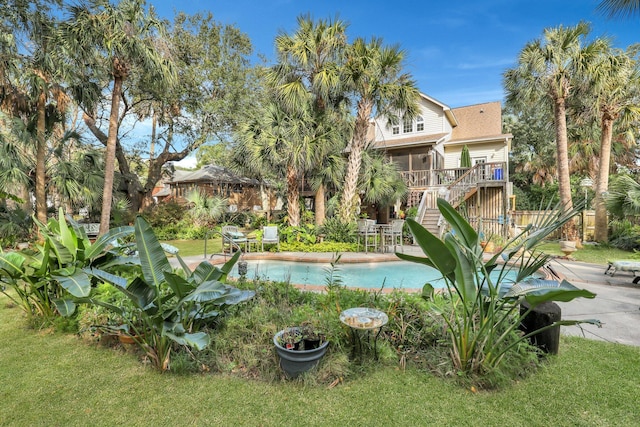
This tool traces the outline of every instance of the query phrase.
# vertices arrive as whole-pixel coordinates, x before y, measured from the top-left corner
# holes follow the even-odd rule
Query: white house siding
[[[486,158],[486,163],[499,162],[506,162],[508,157],[507,145],[502,141],[493,141],[495,142],[473,143],[469,143],[468,145],[472,160],[476,158]],[[457,144],[455,145],[445,146],[445,168],[456,168],[460,167],[461,152],[464,144]]]
[[[376,141],[386,141],[403,138],[422,135],[430,135],[442,133],[450,133],[452,129],[451,125],[445,117],[444,113],[441,107],[421,98],[421,115],[424,120],[424,131],[416,132],[416,121],[413,122],[413,132],[403,133],[402,120],[400,123],[400,134],[393,135],[391,126],[387,126],[388,121],[387,117],[381,117],[375,120],[376,124],[376,130],[375,135]]]

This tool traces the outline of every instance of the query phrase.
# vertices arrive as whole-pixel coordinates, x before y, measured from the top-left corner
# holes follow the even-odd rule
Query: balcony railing
[[[459,168],[445,169],[425,170],[403,171],[400,172],[403,178],[409,187],[413,187],[426,188],[436,186],[442,186],[449,187],[457,181],[464,177],[465,184],[469,184],[474,185],[479,183],[498,182],[506,182],[507,178],[506,173],[506,162],[494,162],[488,163],[477,164],[472,168]]]

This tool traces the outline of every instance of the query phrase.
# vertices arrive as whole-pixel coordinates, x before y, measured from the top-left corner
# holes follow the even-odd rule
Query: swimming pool
[[[446,285],[439,271],[421,264],[404,261],[390,261],[386,262],[366,263],[348,263],[338,264],[337,269],[334,274],[341,279],[343,286],[376,289],[382,288],[415,289],[421,289],[425,283],[430,283],[436,288],[442,288]],[[309,263],[275,260],[247,260],[247,278],[251,280],[255,279],[275,281],[283,281],[298,285],[326,285],[326,281],[329,274],[330,264],[326,263]],[[229,276],[236,278],[239,276],[237,263]],[[513,282],[515,277],[515,271],[507,275],[506,280]],[[497,272],[493,272],[491,277],[497,277]]]

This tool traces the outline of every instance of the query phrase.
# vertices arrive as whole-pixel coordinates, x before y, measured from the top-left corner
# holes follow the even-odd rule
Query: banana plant
[[[116,328],[132,337],[138,345],[147,355],[155,366],[162,371],[169,369],[171,350],[175,344],[202,350],[210,344],[209,335],[202,330],[227,307],[248,300],[254,296],[254,291],[244,291],[223,283],[241,254],[238,252],[220,268],[203,260],[192,272],[178,253],[174,254],[182,267],[183,275],[174,272],[165,252],[168,247],[159,242],[148,222],[140,216],[135,219],[135,241],[139,259],[133,279],[127,279],[96,268],[91,269],[89,274],[112,285],[126,296],[130,303],[128,307],[113,305],[95,298],[85,297],[67,301],[65,314],[70,315],[75,309],[75,303],[88,303],[101,306],[118,315],[124,322]]]
[[[88,270],[95,267],[106,269],[116,264],[121,255],[119,249],[113,246],[118,240],[133,233],[133,227],[121,227],[112,229],[92,243],[83,228],[70,219],[66,220],[63,210],[59,209],[58,219],[51,218],[46,225],[35,220],[44,241],[40,244],[34,244],[34,249],[0,253],[0,276],[1,290],[27,313],[49,319],[68,309],[64,307],[69,296],[78,297],[87,297],[96,281],[91,279]],[[5,292],[7,285],[15,291],[15,296]]]
[[[452,302],[451,311],[441,313],[447,325],[452,347],[451,353],[454,366],[465,373],[485,372],[498,366],[508,351],[522,341],[544,330],[539,329],[525,335],[513,334],[522,319],[543,302],[554,301],[567,302],[579,297],[592,298],[596,295],[587,290],[580,289],[566,281],[544,280],[535,278],[535,274],[550,260],[548,256],[535,250],[537,244],[571,219],[580,208],[567,212],[558,208],[550,210],[535,226],[530,225],[506,244],[504,249],[487,260],[484,259],[477,231],[444,199],[438,199],[437,206],[451,230],[441,240],[412,219],[407,219],[408,226],[426,257],[419,257],[397,253],[401,259],[424,264],[440,271]],[[597,320],[558,321],[544,328],[582,323],[600,324]],[[433,286],[427,282],[423,289],[423,295],[428,296],[433,293]],[[516,284],[506,279],[507,273],[516,270]],[[520,313],[520,304],[524,301],[528,302],[529,309]]]

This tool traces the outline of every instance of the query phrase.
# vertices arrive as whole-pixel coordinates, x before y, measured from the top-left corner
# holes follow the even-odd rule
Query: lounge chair
[[[262,248],[262,252],[264,252],[264,244],[277,244],[277,250],[280,251],[279,237],[278,228],[277,226],[263,226]]]
[[[637,284],[640,282],[640,276],[636,275],[640,272],[640,261],[624,260],[619,260],[617,261],[610,261],[606,270],[604,274],[608,274],[612,276],[619,271],[629,271],[634,274],[634,278],[632,283]]]
[[[222,227],[221,232],[223,240],[223,244],[222,248],[224,253],[228,247],[229,252],[233,252],[234,248],[240,250],[242,249],[242,245],[245,245],[245,252],[247,248],[247,242],[248,240],[245,234],[239,231],[238,228],[239,227],[227,225]]]

